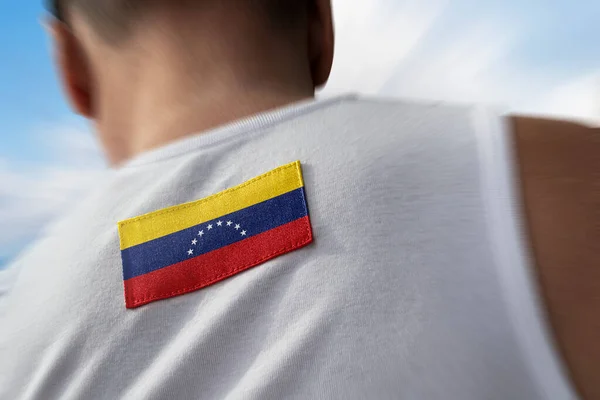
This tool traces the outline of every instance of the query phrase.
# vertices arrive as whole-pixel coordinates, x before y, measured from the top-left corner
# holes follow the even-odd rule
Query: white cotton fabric
[[[568,400],[576,398],[557,356],[538,300],[521,226],[508,130],[499,115],[472,107],[369,100],[349,96],[327,100],[304,102],[187,138],[140,156],[107,175],[94,192],[17,261],[18,276],[6,297],[0,322],[0,399],[345,399]],[[117,221],[208,196],[296,160],[302,161],[314,243],[198,291],[131,310],[125,309]]]

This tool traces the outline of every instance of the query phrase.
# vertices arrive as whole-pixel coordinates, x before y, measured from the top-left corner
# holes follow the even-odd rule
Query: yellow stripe
[[[138,217],[119,222],[121,250],[171,234],[240,210],[292,191],[304,186],[303,181],[300,162],[299,161],[283,166],[240,185],[203,199],[157,211]]]

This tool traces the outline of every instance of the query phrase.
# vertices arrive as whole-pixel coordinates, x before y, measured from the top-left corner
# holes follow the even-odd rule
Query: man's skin
[[[600,129],[563,121],[522,117],[514,117],[512,122],[521,181],[524,210],[529,229],[529,236],[542,294],[557,343],[570,372],[571,379],[584,399],[600,399],[600,297]]]
[[[93,122],[111,163],[117,165],[138,154],[184,136],[299,100],[313,97],[315,88],[327,82],[333,59],[333,27],[329,0],[316,0],[298,29],[275,34],[272,27],[267,27],[236,0],[205,1],[207,6],[191,11],[181,6],[159,7],[145,20],[138,23],[125,41],[117,45],[104,41],[75,9],[67,14],[68,26],[55,20],[49,22],[60,72],[68,98],[76,111]],[[600,215],[600,134],[598,130],[571,123],[515,116],[512,120],[515,149],[522,191],[522,203],[541,291],[551,325],[572,380],[585,400],[600,399]]]

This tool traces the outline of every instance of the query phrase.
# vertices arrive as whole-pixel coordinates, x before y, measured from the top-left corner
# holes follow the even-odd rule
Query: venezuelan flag
[[[204,288],[271,259],[304,246],[312,242],[312,232],[307,207],[300,162],[295,162],[276,169],[233,188],[197,201],[161,210],[120,222],[119,230],[124,280],[126,308],[135,308],[151,302],[180,295]]]

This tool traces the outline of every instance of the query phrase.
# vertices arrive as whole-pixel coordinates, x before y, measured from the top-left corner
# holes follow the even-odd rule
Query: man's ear
[[[94,112],[92,103],[93,93],[92,76],[90,68],[82,48],[80,44],[68,26],[60,21],[53,19],[43,23],[46,30],[51,36],[53,44],[53,53],[62,84],[68,99],[75,112],[85,117],[90,119],[94,117]]]
[[[334,53],[334,30],[331,3],[331,0],[315,0],[310,2],[309,19],[309,55],[314,86],[317,88],[323,86],[328,80],[332,69]]]

